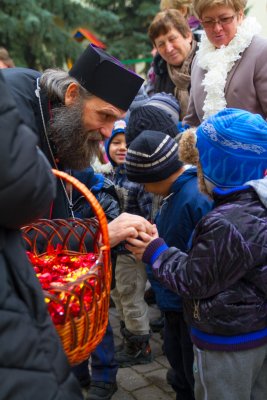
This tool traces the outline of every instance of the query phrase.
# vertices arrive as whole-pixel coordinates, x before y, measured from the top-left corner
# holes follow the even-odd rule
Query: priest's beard
[[[55,108],[53,108],[52,113],[53,116],[48,129],[48,136],[54,145],[55,151],[54,155],[65,168],[76,170],[81,170],[88,167],[99,151],[99,141],[102,141],[102,136],[98,132],[89,131],[84,127],[82,118],[83,100],[81,99],[70,106],[62,106]]]

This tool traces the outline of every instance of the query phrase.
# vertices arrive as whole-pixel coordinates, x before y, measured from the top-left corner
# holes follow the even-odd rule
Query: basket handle
[[[104,212],[101,206],[95,197],[86,186],[77,179],[70,175],[65,172],[54,169],[52,169],[53,174],[57,177],[62,179],[73,185],[76,189],[77,188],[90,204],[99,222],[102,234],[102,238],[103,246],[101,246],[101,250],[110,251],[110,246],[108,233],[107,220]]]

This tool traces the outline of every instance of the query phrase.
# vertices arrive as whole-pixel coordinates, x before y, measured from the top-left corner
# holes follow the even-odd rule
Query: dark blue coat
[[[198,222],[205,214],[211,210],[212,204],[210,200],[204,195],[199,192],[198,188],[196,168],[194,167],[188,169],[181,175],[177,179],[173,184],[170,190],[170,195],[164,199],[156,220],[159,236],[163,238],[168,245],[177,247],[186,252],[188,249],[189,242],[195,227]],[[182,311],[182,301],[180,296],[165,287],[153,278],[151,267],[148,267],[147,270],[149,278],[156,295],[157,304],[162,311]]]
[[[94,195],[103,209],[105,213],[108,223],[120,215],[120,208],[119,201],[113,182],[101,174],[95,174],[92,167],[89,167],[82,171],[77,171],[73,172],[74,176],[88,187]],[[73,193],[73,211],[76,218],[93,218],[95,215],[89,203],[79,191],[76,188]],[[111,288],[115,288],[115,273],[116,257],[117,251],[111,248],[112,276]]]
[[[92,167],[88,167],[88,168],[82,171],[77,171],[73,172],[73,176],[83,183],[89,188],[96,198],[102,207],[105,213],[108,222],[113,220],[120,215],[120,209],[119,200],[113,182],[108,179],[101,174],[96,174]],[[90,205],[84,197],[75,188],[73,195],[73,210],[76,218],[90,218],[95,216],[92,210]]]

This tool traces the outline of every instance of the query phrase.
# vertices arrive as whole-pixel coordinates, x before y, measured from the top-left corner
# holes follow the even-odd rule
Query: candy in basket
[[[54,174],[70,183],[84,195],[94,212],[96,219],[63,219],[49,220],[43,219],[22,228],[23,237],[26,243],[27,253],[42,287],[50,315],[60,337],[69,361],[72,366],[88,358],[90,354],[101,340],[105,332],[108,320],[108,314],[111,277],[110,254],[106,217],[101,207],[91,192],[75,178],[63,172],[54,170]]]

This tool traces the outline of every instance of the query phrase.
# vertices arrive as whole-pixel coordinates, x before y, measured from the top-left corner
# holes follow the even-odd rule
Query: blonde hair
[[[247,0],[194,0],[192,1],[193,9],[198,18],[202,19],[201,18],[203,11],[211,7],[218,6],[224,6],[232,8],[235,12],[244,11],[245,8],[247,3]]]
[[[160,3],[160,10],[173,9],[177,9],[175,10],[181,11],[185,9],[187,10],[186,15],[187,16],[190,14],[192,14],[192,0],[161,0]]]

